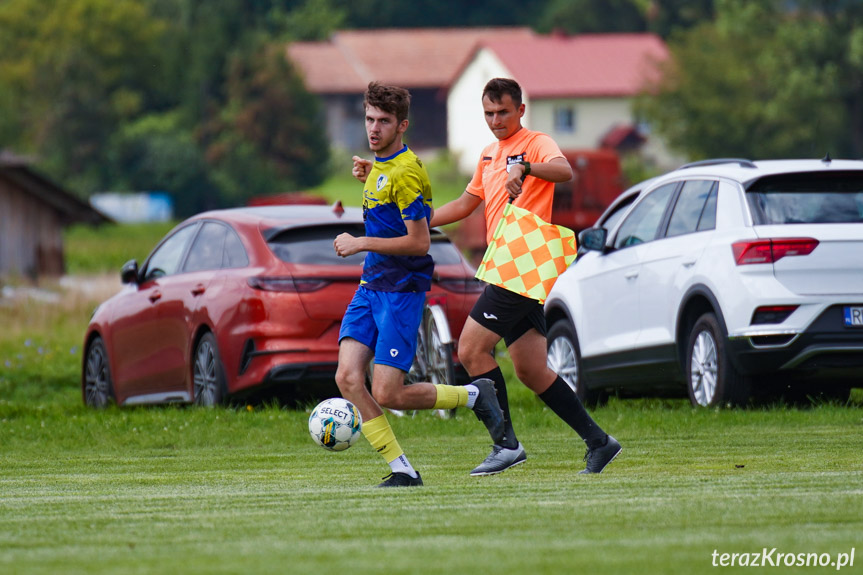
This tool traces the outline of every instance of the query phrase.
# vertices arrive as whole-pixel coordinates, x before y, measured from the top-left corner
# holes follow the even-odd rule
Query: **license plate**
[[[863,306],[846,306],[844,309],[844,318],[845,326],[850,327],[863,327]]]

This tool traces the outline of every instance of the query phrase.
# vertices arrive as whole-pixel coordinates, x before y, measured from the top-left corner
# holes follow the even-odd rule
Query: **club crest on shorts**
[[[384,174],[380,174],[377,179],[376,184],[377,191],[379,191],[387,184],[388,180],[387,176]]]

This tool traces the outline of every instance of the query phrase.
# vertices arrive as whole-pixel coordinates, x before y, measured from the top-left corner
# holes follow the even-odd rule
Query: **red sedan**
[[[274,391],[296,389],[318,382],[332,383],[337,363],[339,324],[360,279],[364,254],[341,259],[333,252],[333,239],[341,232],[364,235],[362,209],[337,206],[250,207],[206,212],[182,222],[164,238],[141,266],[134,260],[125,264],[121,273],[124,288],[97,308],[86,330],[82,376],[82,393],[85,404],[99,408],[111,402],[124,405],[180,402],[213,405],[235,396],[275,387]],[[444,308],[452,335],[456,339],[482,287],[473,277],[473,270],[441,231],[432,230],[431,253],[437,264],[430,296]]]

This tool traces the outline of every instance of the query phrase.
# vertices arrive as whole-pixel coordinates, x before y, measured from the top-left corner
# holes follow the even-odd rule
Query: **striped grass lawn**
[[[569,430],[527,393],[514,393],[515,420],[528,453],[527,463],[499,476],[472,479],[467,472],[485,456],[489,445],[483,428],[468,411],[446,421],[425,413],[391,420],[405,450],[426,481],[423,488],[379,491],[373,487],[389,469],[364,440],[344,453],[328,453],[313,444],[306,431],[307,411],[260,407],[205,410],[189,408],[84,410],[74,390],[67,390],[46,404],[0,400],[0,573],[502,573],[696,573],[713,571],[713,552],[760,552],[764,547],[791,553],[842,553],[863,545],[863,414],[859,407],[821,406],[806,410],[694,411],[681,401],[617,400],[594,414],[624,444],[624,452],[601,476],[580,476],[582,449]]]
[[[579,476],[584,448],[571,431],[517,382],[509,386],[516,428],[528,452],[527,463],[498,476],[471,479],[467,473],[488,454],[489,442],[483,426],[465,409],[448,421],[426,414],[390,419],[409,458],[424,476],[425,487],[393,490],[373,488],[389,470],[364,440],[343,454],[322,451],[306,434],[308,410],[261,406],[212,409],[153,408],[86,410],[79,399],[80,339],[94,302],[65,294],[59,304],[0,304],[0,570],[1,574],[340,573],[540,574],[545,573],[633,574],[757,572],[777,570],[714,567],[723,553],[794,553],[829,554],[834,559],[855,549],[855,565],[842,571],[860,572],[863,561],[863,410],[859,389],[851,406],[821,405],[806,409],[693,410],[684,400],[616,400],[594,411],[595,419],[622,442],[625,451],[601,476]],[[778,571],[807,573],[836,571],[831,567],[783,567]]]

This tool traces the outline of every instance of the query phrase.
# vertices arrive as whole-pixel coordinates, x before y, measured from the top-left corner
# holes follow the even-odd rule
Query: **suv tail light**
[[[732,249],[736,264],[741,265],[773,263],[786,256],[797,256],[810,254],[819,244],[818,240],[811,238],[780,238],[774,239],[747,240],[732,244]]]
[[[329,281],[321,279],[309,278],[295,278],[289,277],[256,276],[248,278],[248,284],[253,288],[264,291],[300,293],[317,291],[330,283]]]
[[[781,323],[791,315],[798,307],[797,305],[776,305],[774,306],[760,306],[754,311],[751,321],[751,325],[764,324],[776,324]]]

